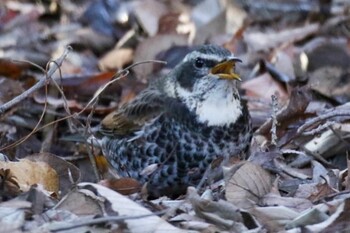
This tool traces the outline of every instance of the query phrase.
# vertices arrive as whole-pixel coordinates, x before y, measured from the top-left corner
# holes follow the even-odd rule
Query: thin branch
[[[326,129],[327,129],[332,126],[339,123],[335,122],[336,121],[328,121],[324,123],[325,124],[320,125],[316,128],[309,131],[303,132],[302,131],[302,135],[307,136],[313,136],[320,133]]]
[[[271,97],[272,101],[272,114],[271,116],[272,120],[272,124],[270,132],[271,132],[271,144],[276,146],[277,144],[277,127],[278,123],[277,118],[277,114],[279,109],[278,108],[278,100],[276,95],[272,95]]]
[[[126,77],[129,73],[129,69],[137,65],[145,63],[152,63],[150,62],[159,63],[165,63],[167,62],[156,60],[149,60],[135,63],[124,69],[118,72],[113,76],[112,80],[107,83],[101,88],[96,92],[94,96],[88,103],[80,112],[69,115],[48,123],[43,126],[38,127],[42,119],[43,115],[40,120],[36,126],[31,132],[30,134],[22,138],[18,141],[10,145],[4,147],[0,147],[0,151],[22,143],[26,140],[33,134],[42,129],[64,120],[68,120],[72,118],[76,119],[75,118],[83,113],[90,106],[94,103],[98,97],[108,86],[124,77]],[[46,85],[46,79],[42,79],[31,88],[26,91],[21,95],[10,101],[1,106],[0,107],[0,116],[2,110],[5,111],[11,107],[27,97],[32,93],[37,90]],[[61,65],[71,49],[71,47],[67,47],[63,54],[55,63],[57,65]],[[53,70],[52,66],[45,77],[50,78],[54,74],[59,67],[55,66]],[[46,108],[45,106],[43,114],[45,115]],[[39,85],[38,83],[43,83]],[[47,101],[44,102],[47,104]],[[32,88],[35,87],[37,88]]]
[[[51,79],[53,75],[58,69],[60,67],[67,56],[72,49],[69,45],[64,51],[62,55],[53,63],[56,65],[52,65],[45,76],[46,77],[41,78],[36,84],[27,90],[25,91],[20,95],[0,106],[0,115],[1,115],[6,111],[12,107],[25,99],[33,93],[44,86],[46,85],[47,79]]]
[[[101,178],[99,174],[95,157],[93,154],[93,143],[91,143],[92,148],[89,147],[88,142],[88,136],[92,134],[91,131],[91,120],[98,100],[97,98],[94,104],[93,103],[92,109],[86,120],[85,131],[83,135],[85,139],[85,142],[88,154],[89,159],[92,166],[95,177],[97,181],[100,181]]]
[[[297,133],[298,134],[302,133],[303,132],[308,128],[315,124],[316,123],[320,121],[326,120],[333,117],[346,116],[350,116],[350,110],[336,110],[324,114],[314,118],[308,121],[298,128]]]
[[[18,145],[22,144],[25,141],[36,132],[45,115],[47,108],[48,105],[47,102],[48,88],[47,83],[46,81],[44,85],[45,89],[45,101],[43,110],[38,121],[32,131],[27,135],[14,142],[9,145],[8,145],[1,147],[0,146],[0,151],[2,151],[6,149],[11,148]]]
[[[88,225],[94,225],[109,222],[120,222],[126,220],[137,219],[149,217],[156,216],[166,213],[166,210],[161,210],[163,211],[160,211],[148,214],[133,216],[111,216],[94,219],[84,222],[73,224],[69,226],[58,227],[54,229],[50,229],[50,231],[54,232],[65,231],[76,228]]]

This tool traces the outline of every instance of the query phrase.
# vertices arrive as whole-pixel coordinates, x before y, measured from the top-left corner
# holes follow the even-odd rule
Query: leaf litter
[[[339,232],[350,230],[350,203],[349,148],[350,91],[349,72],[350,4],[346,1],[220,1],[216,0],[182,1],[162,1],[158,0],[132,1],[21,1],[5,0],[0,6],[0,145],[1,151],[0,174],[0,222],[3,232],[67,232],[71,231],[114,232]],[[149,82],[167,72],[197,44],[217,43],[229,49],[244,61],[237,69],[243,79],[241,86],[243,97],[247,102],[252,118],[254,133],[248,161],[234,161],[224,166],[224,178],[214,183],[208,178],[201,187],[189,187],[186,195],[173,199],[166,197],[148,201],[146,189],[134,179],[122,178],[105,161],[98,146],[89,143],[102,119],[120,105],[135,97]],[[131,64],[157,59],[166,60],[168,64],[152,63],[142,64],[123,70]],[[160,164],[152,164],[143,172],[151,174]]]

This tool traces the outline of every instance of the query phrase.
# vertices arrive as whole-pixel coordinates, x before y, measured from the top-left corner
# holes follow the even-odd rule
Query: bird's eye
[[[195,63],[195,67],[198,68],[202,68],[204,66],[204,62],[203,59],[199,58],[196,58]]]

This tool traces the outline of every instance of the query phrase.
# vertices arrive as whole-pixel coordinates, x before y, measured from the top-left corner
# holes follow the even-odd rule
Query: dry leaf
[[[66,161],[63,159],[53,154],[44,152],[42,153],[34,154],[26,157],[26,159],[36,162],[42,162],[46,163],[55,170],[58,177],[60,194],[63,195],[67,193],[74,184],[80,181],[81,174],[79,169],[71,163]]]
[[[133,50],[128,48],[116,48],[112,50],[111,50],[100,59],[99,64],[101,71],[112,70],[119,70],[123,68],[126,65],[131,63],[133,59]]]
[[[183,35],[173,34],[168,34],[166,35],[157,35],[153,37],[148,38],[142,41],[136,48],[134,62],[139,62],[147,60],[154,60],[157,54],[170,48],[177,45],[179,46],[183,45],[184,46],[188,44],[188,40],[187,36]],[[144,64],[134,67],[133,69],[136,73],[139,80],[146,80],[147,75],[151,74],[153,70],[154,64],[150,63],[151,64]]]
[[[260,223],[262,223],[267,226],[267,227],[270,231],[271,232],[278,232],[279,230],[283,230],[285,225],[289,223],[299,215],[299,213],[287,207],[283,206],[274,206],[270,207],[256,207],[251,211],[252,215],[258,219]]]
[[[277,51],[275,55],[272,60],[273,60],[275,69],[285,76],[286,80],[279,79],[285,83],[289,83],[293,81],[295,81],[295,74],[293,65],[293,61],[291,57],[285,52],[281,51]]]
[[[121,194],[125,195],[129,195],[140,191],[141,187],[141,184],[136,180],[132,178],[121,178],[119,179],[108,179],[100,181],[99,184],[100,184],[111,189],[120,193]]]
[[[167,14],[167,7],[161,2],[153,0],[147,0],[143,1],[140,1],[135,3],[134,10],[135,16],[137,17],[142,27],[147,33],[150,36],[155,36],[158,31],[158,26],[159,20],[161,16]]]
[[[20,94],[24,91],[20,82],[18,81],[13,80],[0,77],[0,104],[6,103],[7,102],[11,100],[16,96]]]
[[[320,223],[308,226],[305,227],[305,229],[310,231],[311,232],[324,232],[322,233],[331,232],[348,232],[348,229],[350,229],[350,223],[349,219],[350,213],[350,199],[348,198],[344,200],[343,199],[343,203],[339,205],[334,213],[326,220]]]
[[[10,169],[0,169],[0,202],[5,201],[10,198],[12,198],[20,194],[20,187],[17,181],[15,176],[11,173]]]
[[[309,89],[305,88],[294,88],[291,93],[289,102],[287,106],[282,108],[277,114],[277,120],[279,124],[277,130],[277,134],[280,134],[280,132],[289,128],[291,124],[295,123],[304,118],[306,118],[305,109],[307,108],[308,104],[312,99],[312,95]],[[258,134],[269,135],[272,124],[272,120],[270,116],[265,123],[255,132]],[[289,137],[284,140],[289,141],[291,137]],[[281,144],[284,142],[278,142]],[[293,132],[293,137],[295,134]]]
[[[21,231],[21,229],[25,223],[25,220],[26,212],[29,212],[31,207],[31,203],[26,201],[21,201],[17,200],[13,200],[1,203],[0,206],[0,224],[1,228],[0,231],[6,233],[14,232],[15,233],[19,232],[23,232],[23,228]]]
[[[59,179],[56,171],[45,162],[33,162],[27,159],[23,159],[17,162],[4,162],[0,161],[0,168],[9,169],[14,176],[15,176],[22,191],[28,191],[31,185],[36,184],[41,184],[47,191],[58,193],[59,189]]]
[[[235,206],[223,200],[216,202],[202,198],[198,195],[196,189],[190,186],[187,191],[187,197],[192,205],[197,215],[202,218],[216,225],[221,228],[226,229],[231,229],[235,224],[239,223],[243,223],[243,219],[239,209]],[[240,227],[245,228],[243,224]]]
[[[251,97],[255,97],[260,99],[264,99],[270,101],[272,95],[277,95],[279,100],[280,101],[284,102],[288,99],[288,95],[285,89],[281,84],[277,82],[267,73],[250,80],[245,82],[241,85],[242,89],[246,90],[246,95]]]
[[[262,32],[244,32],[244,39],[248,46],[251,51],[266,51],[271,48],[274,48],[278,46],[283,43],[291,43],[295,41],[301,40],[310,35],[313,34],[319,30],[319,24],[310,24],[305,26],[297,28],[291,29],[287,29],[277,32],[268,32],[270,33]]]
[[[260,166],[250,162],[246,162],[239,165],[238,170],[234,171],[232,177],[227,177],[225,173],[226,193],[226,199],[231,203],[235,205],[240,208],[248,208],[259,202],[262,197],[268,193],[269,193],[272,187],[272,176]],[[231,169],[236,169],[235,166]]]
[[[307,209],[308,208],[312,207],[312,205],[311,201],[308,200],[303,198],[285,197],[281,197],[281,196],[269,193],[270,194],[265,195],[261,200],[261,204],[263,205],[270,206],[284,206],[292,209],[299,212]]]
[[[306,211],[297,217],[292,221],[286,224],[285,228],[288,229],[299,227],[303,227],[304,226],[318,223],[326,220],[329,216],[323,212],[317,209],[313,208],[311,209]]]
[[[128,232],[135,233],[152,233],[171,232],[173,233],[182,232],[180,233],[187,232],[173,226],[161,218],[155,215],[152,215],[152,212],[126,197],[106,187],[97,184],[91,183],[81,183],[77,185],[80,188],[92,190],[100,196],[104,198],[108,203],[113,211],[117,213],[121,216],[126,216],[125,222]],[[127,216],[134,217],[147,214],[151,216],[142,218],[134,219],[128,219]]]
[[[194,40],[195,44],[202,44],[212,37],[219,35],[224,33],[226,28],[225,27],[226,14],[225,7],[220,1],[216,0],[203,0],[192,10],[191,17],[196,27],[195,30],[195,38]],[[210,8],[210,11],[206,10]]]
[[[103,215],[103,200],[95,195],[94,193],[89,190],[83,189],[79,189],[81,190],[75,190],[69,193],[61,199],[61,200],[55,207],[55,209],[59,210],[63,210],[71,212],[77,215]]]
[[[304,145],[305,149],[310,153],[322,156],[324,158],[328,158],[334,155],[339,152],[344,151],[344,148],[347,147],[347,143],[343,141],[342,137],[345,137],[349,135],[349,128],[350,130],[349,124],[336,124],[331,128],[333,129],[329,129],[324,132],[318,137],[316,137],[311,140]]]
[[[312,194],[308,199],[313,202],[317,202],[331,194],[337,193],[337,191],[329,186],[327,183],[323,183],[325,184],[317,184],[316,189],[317,187],[317,192],[313,193]]]
[[[301,169],[293,168],[287,164],[280,158],[275,158],[274,160],[274,164],[276,168],[280,170],[293,177],[300,178],[298,179],[304,180],[309,179],[312,177],[309,175],[304,173],[306,172]]]

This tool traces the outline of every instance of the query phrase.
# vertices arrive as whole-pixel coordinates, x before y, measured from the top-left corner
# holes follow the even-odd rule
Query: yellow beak
[[[223,79],[235,79],[241,81],[239,75],[234,72],[235,64],[237,62],[242,62],[240,59],[236,58],[232,58],[232,59],[222,62],[216,65],[212,68],[211,67],[210,73],[218,76]]]

